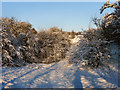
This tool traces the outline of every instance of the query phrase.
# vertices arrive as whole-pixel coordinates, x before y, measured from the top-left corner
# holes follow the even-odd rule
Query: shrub
[[[88,41],[90,40],[83,38],[85,39],[81,39],[79,44],[76,46],[79,46],[75,49],[77,50],[73,52],[71,56],[72,56],[70,60],[68,61],[71,63],[76,63],[81,65],[82,66],[87,66],[92,68],[96,68],[100,66],[100,65],[105,63],[108,62],[108,61],[111,57],[110,52],[108,46],[109,46],[109,42],[104,40],[94,40]]]
[[[41,40],[43,44],[42,45],[42,52],[45,52],[43,53],[42,53],[44,57],[41,58],[44,58],[44,63],[49,63],[59,61],[63,59],[64,57],[65,59],[65,55],[68,48],[70,44],[70,41],[64,37],[62,33],[58,31],[55,32],[57,33],[51,32],[48,30],[49,31],[45,31],[39,32],[38,36],[40,37],[40,41]]]
[[[75,30],[72,30],[71,35],[72,40],[74,37],[75,39],[76,32],[73,31]]]
[[[29,31],[33,31],[33,33],[36,33],[36,30],[32,28],[32,25],[30,23],[26,22],[17,21],[13,16],[12,18],[8,19],[10,18],[0,18],[1,29],[2,28],[4,30],[8,30],[12,32],[15,36],[17,36],[21,33],[28,33]]]
[[[114,8],[115,10],[114,12],[110,14],[108,13],[101,19],[94,18],[93,21],[94,23],[97,27],[97,29],[92,29],[92,28],[84,32],[84,36],[86,39],[80,46],[79,44],[79,48],[82,44],[83,45],[82,48],[79,49],[78,52],[75,53],[75,57],[78,57],[78,61],[75,62],[77,62],[81,61],[79,62],[83,63],[88,66],[93,67],[98,67],[100,63],[108,62],[109,58],[110,60],[111,55],[109,49],[109,44],[112,40],[120,44],[120,1],[116,1],[115,3],[111,3],[110,5],[109,1],[105,3],[100,10],[101,12],[99,13],[101,13],[107,8]],[[81,52],[85,51],[84,52],[84,53]]]
[[[7,18],[2,18],[1,22],[2,22],[3,27],[1,31],[0,30],[0,34],[2,38],[2,45],[1,43],[2,49],[2,66],[21,66],[26,64],[27,63],[50,63],[62,60],[64,57],[65,59],[66,52],[68,48],[70,45],[70,41],[66,38],[64,36],[61,31],[57,30],[59,29],[54,28],[44,31],[38,32],[33,28],[26,23],[24,22],[18,22],[13,19],[12,20]],[[17,23],[17,26],[11,25]],[[12,31],[15,30],[15,32]],[[13,22],[12,24],[10,23]]]
[[[52,32],[50,33],[55,32],[60,32],[59,28],[55,27],[53,27],[49,29],[48,32]]]
[[[36,42],[40,42],[36,40],[36,36],[37,32],[34,28],[31,27],[31,24],[24,22],[19,22],[13,18],[9,19],[10,18],[1,18],[0,20],[1,26],[0,28],[2,29],[0,33],[0,34],[2,38],[2,63],[3,61],[2,65],[5,66],[3,65],[10,66],[20,66],[25,64],[25,62],[33,63],[34,62],[38,62],[36,57],[35,56],[35,50],[40,50],[37,48],[41,45]],[[34,44],[38,44],[37,47],[34,47]],[[40,59],[39,62],[41,62]],[[31,41],[33,42],[30,42]]]
[[[113,8],[114,10],[115,11],[109,14],[108,12],[105,16],[103,16],[101,20],[99,19],[94,19],[94,21],[96,24],[98,26],[103,29],[104,34],[103,32],[104,38],[106,38],[108,40],[113,40],[118,43],[120,44],[120,1],[119,0],[114,3],[109,3],[109,0],[102,6],[102,8],[100,10],[101,15],[105,9],[109,8]]]
[[[88,39],[90,41],[95,40],[99,40],[99,39],[103,40],[104,38],[104,31],[101,29],[96,29],[90,28],[90,29],[85,31],[84,33],[84,37]]]

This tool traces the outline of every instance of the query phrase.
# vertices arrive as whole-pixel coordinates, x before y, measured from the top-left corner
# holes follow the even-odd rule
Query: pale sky
[[[99,14],[100,10],[99,10],[104,3],[105,2],[2,2],[2,17],[14,17],[19,20],[24,21],[30,22],[33,26],[35,29],[39,30],[39,28],[42,29],[47,29],[54,26],[59,28],[63,28],[64,31],[73,31],[71,30],[77,31],[81,31],[81,29],[88,29],[89,27],[93,27],[92,22],[91,24],[91,19],[94,17],[99,17],[103,16]],[[112,10],[107,10],[102,14],[106,14],[104,13]]]

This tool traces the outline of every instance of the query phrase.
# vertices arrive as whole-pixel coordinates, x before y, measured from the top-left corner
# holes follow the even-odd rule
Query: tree
[[[119,0],[115,0],[117,1],[114,3],[110,3],[109,0],[102,6],[102,8],[100,10],[101,15],[105,9],[110,8],[114,9],[115,10],[111,13],[106,13],[106,15],[102,17],[101,24],[101,26],[104,31],[104,36],[109,40],[113,40],[118,43],[120,43],[119,39],[120,41],[120,1]]]

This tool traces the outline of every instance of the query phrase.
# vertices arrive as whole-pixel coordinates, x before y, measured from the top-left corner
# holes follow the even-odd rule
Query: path
[[[48,64],[35,64],[29,65],[22,67],[2,67],[2,82],[3,88],[116,88],[118,85],[118,69],[116,65],[112,64],[108,67],[103,67],[96,69],[89,69],[80,67],[74,64],[68,64],[67,58],[68,59],[70,58],[70,54],[73,50],[74,53],[74,49],[78,47],[77,46],[75,43],[70,49],[70,52],[67,53],[67,55],[66,59],[56,63]]]

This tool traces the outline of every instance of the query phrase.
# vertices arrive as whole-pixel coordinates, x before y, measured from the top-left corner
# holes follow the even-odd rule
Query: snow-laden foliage
[[[84,38],[80,40],[78,47],[74,53],[73,52],[72,62],[79,63],[81,63],[81,65],[86,65],[92,67],[98,67],[99,65],[109,61],[112,56],[111,57],[111,53],[109,49],[110,42],[116,41],[114,42],[120,43],[120,1],[116,1],[115,3],[109,3],[109,0],[102,6],[101,10],[100,8],[100,13],[103,13],[104,10],[108,8],[112,8],[115,9],[113,13],[108,13],[101,19],[94,18],[93,20],[94,24],[99,28],[95,29],[92,29],[92,28],[84,32]]]
[[[84,38],[88,39],[90,41],[98,40],[101,39],[101,40],[105,39],[104,36],[104,31],[101,29],[96,29],[90,28],[90,29],[85,31],[84,34]]]
[[[25,22],[17,21],[13,16],[12,18],[8,19],[10,18],[0,18],[0,24],[1,24],[0,28],[9,30],[10,31],[16,36],[20,34],[21,33],[26,33],[31,30],[32,32],[33,29],[31,24],[27,22]]]
[[[2,65],[11,66],[15,66],[15,62],[14,64],[15,60],[16,60],[21,58],[20,53],[20,51],[19,53],[15,47],[17,47],[18,42],[15,37],[14,34],[13,34],[8,30],[3,30],[1,31],[2,39]]]
[[[62,60],[66,57],[66,53],[71,44],[69,40],[75,38],[75,40],[80,40],[78,41],[73,41],[74,44],[77,43],[77,48],[71,53],[72,55],[70,60],[68,61],[82,64],[92,67],[97,67],[101,64],[108,61],[111,57],[109,49],[109,45],[111,41],[114,41],[119,42],[120,40],[120,1],[116,1],[115,3],[109,3],[109,1],[103,5],[101,9],[100,8],[101,13],[107,8],[113,8],[115,9],[113,13],[108,13],[101,19],[94,18],[93,20],[95,24],[96,24],[98,28],[96,29],[92,29],[92,28],[88,30],[83,33],[82,37],[76,37],[78,38],[74,37],[82,33],[77,33],[73,31],[71,32],[64,32],[55,27],[49,29],[49,30],[38,32],[34,29],[30,23],[17,21],[13,18],[10,19],[6,18],[1,18],[0,21],[1,26],[2,30],[1,29],[0,33],[2,37],[2,45],[1,43],[2,49],[2,65],[11,66],[19,66],[24,65],[27,63],[49,63],[56,62]]]
[[[110,3],[109,0],[101,7],[100,12],[102,14],[104,10],[110,8],[114,9],[115,10],[111,13],[105,13],[107,14],[100,19],[94,18],[93,20],[96,26],[100,28],[104,31],[103,36],[104,34],[104,38],[106,38],[108,40],[113,40],[118,43],[120,44],[120,1],[119,0],[115,0],[117,1],[114,3]]]
[[[110,49],[109,51],[109,46],[110,42],[107,42],[109,41],[98,39],[100,40],[91,40],[91,41],[86,38],[82,37],[82,39],[81,37],[77,43],[77,45],[74,50],[71,54],[72,54],[70,59],[69,62],[72,63],[76,63],[80,65],[92,67],[98,67],[98,66],[103,64],[104,63],[109,62],[107,61],[111,58]]]
[[[73,53],[72,58],[70,61],[71,62],[80,63],[82,65],[86,65],[92,67],[98,67],[99,65],[109,61],[112,56],[111,55],[111,51],[109,49],[109,45],[111,44],[110,42],[116,41],[114,42],[120,43],[120,1],[116,1],[115,3],[110,3],[109,0],[102,6],[101,10],[100,8],[100,13],[103,13],[104,10],[108,8],[112,8],[115,9],[113,13],[108,13],[101,19],[94,18],[93,21],[94,23],[97,27],[97,29],[94,29],[90,28],[89,30],[85,31],[83,36],[85,37],[80,39],[82,40],[79,41],[79,45],[77,47],[76,51]]]
[[[12,28],[14,28],[14,26],[9,26],[9,22],[12,22],[8,18],[2,19],[3,26],[5,25],[0,32],[0,33],[2,37],[2,65],[5,66],[18,66],[25,65],[27,63],[50,63],[62,60],[66,56],[66,52],[69,46],[70,46],[70,42],[67,37],[66,39],[60,30],[53,28],[57,30],[56,32],[50,32],[49,30],[45,31],[37,32],[33,29],[32,28],[25,32],[21,32],[26,30],[25,28],[20,29],[16,30],[13,34]],[[6,24],[4,22],[7,20]],[[22,24],[20,24],[21,28],[22,26]],[[20,32],[16,34],[15,32]],[[16,21],[13,22],[16,23]],[[17,23],[19,23],[18,21]],[[6,25],[7,23],[8,25]],[[24,27],[24,24],[23,26]]]
[[[69,40],[63,36],[65,35],[61,34],[63,33],[58,31],[56,32],[43,31],[38,34],[38,35],[43,44],[42,45],[41,55],[43,59],[44,57],[44,62],[47,63],[58,61],[62,60],[64,57],[65,59],[66,53],[68,51],[68,47],[70,46],[70,40]]]

